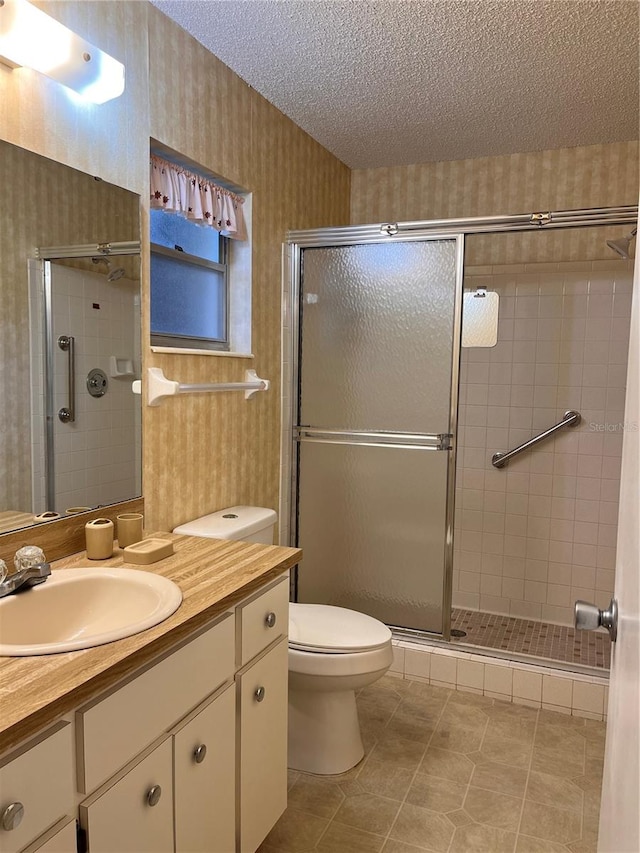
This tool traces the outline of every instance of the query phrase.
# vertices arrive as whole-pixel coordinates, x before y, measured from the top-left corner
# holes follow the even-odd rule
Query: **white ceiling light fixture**
[[[119,97],[124,90],[124,65],[59,22],[25,0],[0,0],[0,61],[13,67],[22,66],[31,68],[73,90],[84,98],[98,104]]]

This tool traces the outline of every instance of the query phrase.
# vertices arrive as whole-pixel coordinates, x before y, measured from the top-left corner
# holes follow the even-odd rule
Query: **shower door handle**
[[[574,612],[574,620],[575,628],[581,630],[595,630],[600,627],[605,627],[608,631],[612,642],[616,642],[617,636],[618,608],[616,599],[612,598],[608,610],[601,610],[595,605],[581,600],[575,601]]]
[[[367,431],[321,428],[301,425],[293,427],[293,436],[295,441],[302,442],[306,441],[311,442],[330,444],[372,446],[379,447],[418,448],[427,450],[446,451],[451,449],[453,436],[449,433],[428,434],[416,433],[405,433],[385,431]]]
[[[72,336],[62,335],[58,337],[58,345],[60,349],[68,353],[68,406],[60,409],[58,413],[59,420],[63,423],[75,422],[75,338]]]

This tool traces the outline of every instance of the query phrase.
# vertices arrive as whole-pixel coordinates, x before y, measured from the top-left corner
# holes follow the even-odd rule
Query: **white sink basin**
[[[120,568],[83,568],[54,570],[45,583],[0,599],[0,656],[26,656],[65,652],[92,647],[136,634],[163,621],[178,608],[182,600],[180,588],[168,579],[150,572]]]

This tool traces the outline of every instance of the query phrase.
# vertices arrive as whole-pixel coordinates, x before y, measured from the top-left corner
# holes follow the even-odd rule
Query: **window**
[[[151,209],[151,344],[158,346],[226,351],[230,350],[229,335],[228,239],[209,226],[201,226],[174,213]]]
[[[253,357],[251,346],[251,194],[237,187],[230,189],[224,180],[181,165],[178,153],[168,159],[151,151],[150,159],[151,288],[151,346],[153,351],[248,358]]]

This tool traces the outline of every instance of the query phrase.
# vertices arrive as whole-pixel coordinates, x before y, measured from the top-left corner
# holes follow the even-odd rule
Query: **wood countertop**
[[[276,578],[300,561],[303,552],[298,549],[192,537],[161,532],[145,535],[173,540],[175,554],[146,567],[125,562],[121,551],[116,548],[111,559],[100,561],[87,560],[85,551],[52,563],[52,569],[92,566],[127,567],[160,574],[176,582],[184,594],[182,604],[174,614],[158,625],[133,636],[92,648],[72,652],[28,657],[0,657],[0,755],[133,672],[266,583]]]

